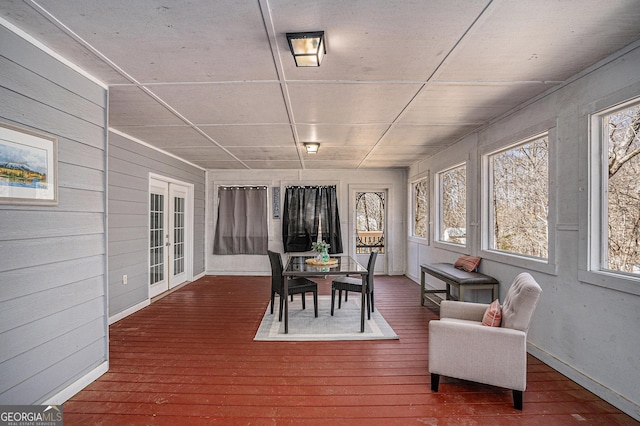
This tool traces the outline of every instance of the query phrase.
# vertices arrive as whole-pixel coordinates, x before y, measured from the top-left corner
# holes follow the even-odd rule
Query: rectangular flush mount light
[[[317,31],[315,32],[285,33],[286,35],[290,49],[294,57],[295,62],[297,67],[319,67],[326,52],[324,37],[324,31]]]
[[[319,148],[319,143],[304,142],[303,144],[305,147],[307,154],[315,154],[318,152]]]

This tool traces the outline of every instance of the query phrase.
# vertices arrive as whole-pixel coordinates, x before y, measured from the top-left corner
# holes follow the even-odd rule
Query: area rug
[[[289,301],[289,333],[284,335],[284,323],[278,321],[278,315],[279,297],[275,298],[274,314],[270,314],[270,305],[266,310],[254,340],[259,341],[323,341],[346,340],[373,340],[400,339],[377,309],[371,316],[371,320],[365,319],[365,333],[360,333],[360,294],[352,293],[347,302],[343,300],[341,309],[338,309],[337,294],[334,316],[330,316],[331,296],[318,296],[318,317],[314,318],[313,299],[308,294],[306,300],[306,309],[301,309],[301,295],[294,295],[294,302]]]

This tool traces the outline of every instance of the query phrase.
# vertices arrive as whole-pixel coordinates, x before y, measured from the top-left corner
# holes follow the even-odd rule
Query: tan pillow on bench
[[[482,258],[478,257],[470,256],[465,255],[461,255],[454,264],[454,268],[462,269],[468,272],[476,271]]]

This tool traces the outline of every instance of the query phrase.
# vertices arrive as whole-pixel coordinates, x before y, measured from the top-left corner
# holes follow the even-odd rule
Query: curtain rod
[[[300,186],[290,185],[285,187],[288,189],[289,188],[331,188],[333,187],[334,188],[337,186],[335,185],[316,185]]]
[[[267,186],[261,185],[226,185],[222,186],[217,187],[223,190],[244,189],[267,189]]]

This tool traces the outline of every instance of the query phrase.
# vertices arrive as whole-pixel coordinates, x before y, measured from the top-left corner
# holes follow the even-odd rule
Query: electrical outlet
[[[126,274],[122,276],[122,284],[125,285],[128,283],[128,278]]]

